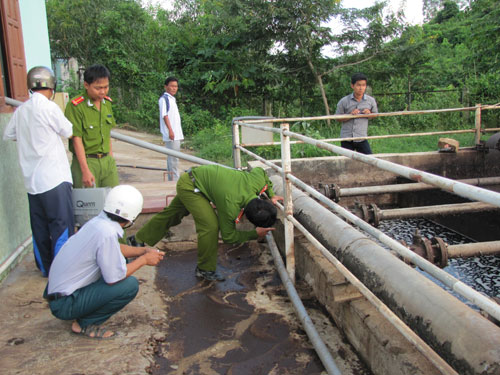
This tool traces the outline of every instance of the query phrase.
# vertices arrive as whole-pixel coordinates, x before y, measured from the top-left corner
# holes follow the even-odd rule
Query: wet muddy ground
[[[155,358],[156,362],[151,369],[151,374],[327,374],[296,317],[277,273],[274,268],[272,258],[265,245],[251,242],[243,245],[219,245],[219,270],[227,279],[223,282],[200,281],[194,274],[196,263],[196,248],[194,242],[190,248],[179,251],[167,251],[166,257],[158,271],[156,281],[157,288],[163,291],[167,308],[167,330],[164,341],[157,345]],[[341,361],[340,367],[348,368],[346,374],[370,374],[360,361],[352,357],[352,350],[342,339],[338,332],[332,334],[332,323],[322,314],[321,307],[310,297],[307,288],[302,287],[302,296],[307,307],[320,332],[326,339],[335,341],[331,347],[333,355]]]

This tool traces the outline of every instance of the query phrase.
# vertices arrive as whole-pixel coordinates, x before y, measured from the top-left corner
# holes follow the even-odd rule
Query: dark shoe
[[[137,242],[137,241],[134,235],[127,237],[127,245],[135,247],[144,247],[145,245],[145,243],[143,242]]]
[[[205,280],[212,281],[224,281],[225,279],[224,277],[215,271],[208,271],[202,270],[197,267],[196,268],[196,277],[200,278],[204,278]]]

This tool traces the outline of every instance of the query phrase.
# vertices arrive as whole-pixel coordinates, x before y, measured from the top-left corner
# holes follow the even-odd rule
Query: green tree
[[[161,88],[161,80],[165,66],[163,58],[168,41],[166,33],[146,10],[142,8],[140,2],[132,0],[47,0],[46,4],[52,53],[53,59],[68,59],[74,56],[83,68],[99,62],[111,70],[111,91],[117,107],[116,115],[119,121],[139,122],[147,119],[142,110],[146,100],[149,105],[157,87]]]

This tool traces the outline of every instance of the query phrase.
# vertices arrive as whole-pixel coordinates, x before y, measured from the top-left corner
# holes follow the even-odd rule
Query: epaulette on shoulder
[[[74,106],[78,106],[77,105],[84,101],[84,96],[79,96],[81,97],[78,97],[72,100],[71,102]]]
[[[113,102],[113,100],[108,96],[104,96],[105,99],[111,102]]]

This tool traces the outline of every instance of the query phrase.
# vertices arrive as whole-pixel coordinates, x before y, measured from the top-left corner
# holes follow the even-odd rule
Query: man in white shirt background
[[[72,124],[67,120],[62,111],[51,99],[54,94],[56,86],[56,80],[53,72],[50,68],[40,66],[30,69],[27,76],[28,89],[33,93],[32,97],[16,109],[4,132],[3,139],[17,141],[18,156],[28,196],[34,253],[37,266],[46,277],[53,259],[61,247],[74,232],[74,218],[72,200],[72,179],[69,163],[61,137],[72,138]]]
[[[175,97],[178,90],[178,79],[174,77],[168,77],[165,81],[164,86],[165,92],[159,99],[160,124],[160,128],[166,148],[180,152],[180,144],[183,139],[183,135],[180,116]],[[180,175],[178,169],[178,158],[170,155],[167,158],[167,163],[168,181],[177,181]]]

